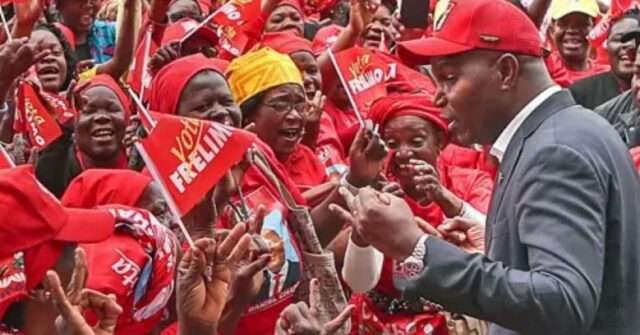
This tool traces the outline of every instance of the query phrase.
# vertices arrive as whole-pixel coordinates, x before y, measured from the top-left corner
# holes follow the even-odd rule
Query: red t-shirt
[[[272,260],[264,274],[264,282],[256,298],[252,301],[240,320],[234,334],[271,335],[274,331],[276,322],[281,312],[290,304],[294,302],[293,293],[299,284],[303,269],[303,264],[298,243],[287,221],[288,210],[276,186],[254,165],[246,172],[241,186],[245,199],[246,208],[249,213],[261,204],[266,207],[266,215],[264,219],[261,234],[269,243],[272,249]],[[255,142],[268,159],[273,172],[285,185],[297,203],[304,206],[304,201],[281,165],[266,145],[259,141]],[[230,228],[229,218],[220,220],[224,228]],[[233,201],[236,207],[243,208],[237,196]]]
[[[320,120],[320,126],[315,153],[324,167],[325,173],[331,181],[338,178],[349,168],[346,163],[346,154],[341,142],[337,131],[330,117],[325,113],[323,113]]]
[[[487,173],[492,181],[494,180],[497,173],[499,163],[493,158],[490,155],[487,148],[482,151],[480,151],[451,144],[449,144],[441,153],[438,159],[445,166],[452,166],[469,169],[476,169]]]
[[[325,168],[312,150],[303,144],[298,144],[292,154],[284,165],[289,176],[300,192],[304,192],[329,180],[325,172]]]
[[[571,85],[580,80],[591,76],[605,72],[610,70],[610,66],[607,64],[602,64],[594,61],[590,59],[588,62],[589,69],[585,71],[574,71],[567,68],[564,65],[560,56],[558,52],[553,52],[547,59],[547,66],[549,67],[550,63],[554,67],[558,67],[560,63],[560,65],[565,68],[566,72],[567,72],[569,85]],[[566,86],[560,84],[561,86],[566,87]]]
[[[333,123],[335,130],[339,134],[346,131],[353,126],[358,124],[358,120],[356,115],[354,111],[350,108],[347,110],[342,110],[337,107],[331,100],[327,99],[324,108],[325,108],[325,112],[329,117]]]

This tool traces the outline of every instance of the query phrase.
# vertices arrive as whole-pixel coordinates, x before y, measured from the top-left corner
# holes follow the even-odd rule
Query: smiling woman
[[[36,27],[31,36],[31,41],[39,44],[51,50],[50,54],[35,65],[36,72],[41,83],[45,91],[56,94],[66,89],[73,78],[74,78],[77,61],[71,46],[61,30],[54,25],[50,24],[41,24]]]
[[[72,138],[71,129],[64,129],[64,135],[42,152],[39,157],[36,172],[38,178],[54,195],[59,196],[63,193],[70,181],[83,171],[92,168],[122,169],[128,167],[123,145],[123,140],[127,123],[131,113],[129,107],[127,97],[116,82],[109,75],[99,75],[91,79],[87,87],[75,97],[79,111],[75,124],[75,130]]]

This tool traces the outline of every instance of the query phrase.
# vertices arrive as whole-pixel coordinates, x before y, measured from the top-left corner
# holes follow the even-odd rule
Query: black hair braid
[[[65,80],[61,88],[61,92],[67,89],[71,81],[76,78],[77,59],[75,53],[67,39],[60,29],[53,24],[49,23],[43,23],[37,25],[33,31],[41,30],[51,32],[59,41],[62,46],[64,54],[65,59],[67,63],[67,71],[66,75]]]

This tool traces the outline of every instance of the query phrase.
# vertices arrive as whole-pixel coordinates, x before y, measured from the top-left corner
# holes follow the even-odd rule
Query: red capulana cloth
[[[433,105],[431,96],[424,94],[392,94],[379,99],[374,102],[369,113],[369,117],[375,124],[379,124],[382,132],[387,122],[393,118],[401,116],[416,116],[431,122],[444,132],[445,138],[448,138],[448,124],[440,117],[441,109]]]
[[[191,79],[200,72],[210,70],[220,73],[224,78],[224,73],[229,63],[224,60],[206,57],[201,54],[197,54],[185,57],[172,62],[161,69],[155,76],[151,84],[149,100],[149,109],[156,112],[168,114],[176,114],[182,92]]]
[[[76,208],[92,208],[98,205],[111,204],[117,204],[129,206],[135,206],[146,189],[153,179],[143,174],[130,170],[96,169],[90,169],[83,172],[72,181],[65,192],[62,198],[62,203],[66,206]]]
[[[278,52],[284,54],[289,55],[295,52],[299,52],[303,51],[311,53],[313,55],[311,44],[308,40],[297,36],[292,31],[284,31],[280,32],[276,32],[264,33],[261,47],[269,47]]]
[[[118,98],[124,110],[125,114],[125,122],[129,122],[128,121],[131,115],[131,108],[130,101],[128,95],[124,92],[119,84],[109,75],[105,74],[101,74],[89,79],[89,85],[83,90],[86,90],[98,86],[106,86],[114,92]]]
[[[156,327],[164,313],[164,309],[173,292],[173,283],[176,261],[176,244],[174,235],[144,210],[133,209],[152,180],[149,176],[130,170],[91,169],[84,172],[72,181],[62,198],[62,203],[68,207],[88,209],[106,205],[122,205],[131,207],[114,207],[130,213],[129,220],[121,221],[116,225],[116,234],[101,243],[80,245],[86,252],[89,269],[87,287],[101,292],[115,294],[117,301],[124,311],[119,317],[115,335],[147,334]],[[92,322],[98,319],[90,312],[85,315]]]

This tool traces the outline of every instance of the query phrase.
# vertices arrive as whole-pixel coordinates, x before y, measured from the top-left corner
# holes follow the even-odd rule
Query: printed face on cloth
[[[198,54],[178,59],[164,67],[156,74],[151,85],[149,102],[151,111],[167,114],[171,114],[210,121],[215,121],[229,126],[236,127],[240,126],[241,118],[240,109],[234,100],[228,84],[223,74],[229,62],[219,59],[208,58]]]
[[[127,125],[131,112],[128,98],[119,85],[111,76],[102,74],[92,78],[87,88],[80,93],[81,98],[77,105],[79,109],[75,126],[75,140],[80,151],[91,158],[96,163],[106,163],[115,162],[124,156],[122,143]]]
[[[279,2],[278,6],[271,14],[265,26],[265,32],[267,33],[271,32],[290,31],[299,37],[303,37],[304,31],[304,25],[301,5],[299,0],[284,0]]]
[[[284,54],[289,55],[301,73],[303,78],[305,93],[308,99],[313,99],[316,92],[322,88],[322,76],[318,64],[311,47],[311,43],[307,40],[297,36],[291,32],[285,31],[286,32],[267,33],[263,35],[262,47],[269,47],[278,52]]]
[[[305,107],[306,100],[301,75],[290,57],[276,52],[269,48],[264,48],[234,60],[229,67],[228,75],[232,90],[236,99],[241,102],[245,119],[244,124],[255,123],[257,136],[263,141],[270,146],[280,162],[286,162],[288,158],[293,152],[301,139],[306,120]]]
[[[394,94],[377,100],[373,105],[369,116],[373,122],[381,126],[380,131],[387,145],[391,149],[387,171],[396,176],[400,182],[411,183],[413,174],[411,170],[410,159],[422,160],[434,166],[438,157],[448,138],[448,127],[446,123],[440,116],[441,110],[433,105],[431,96],[420,94]]]
[[[53,268],[60,258],[66,245],[77,243],[94,243],[105,240],[113,233],[115,218],[107,211],[64,208],[54,196],[38,183],[30,165],[0,171],[0,211],[12,214],[0,216],[0,240],[13,242],[0,244],[0,308],[0,315],[4,315],[5,311],[12,303],[25,299],[44,277],[47,271]],[[86,224],[91,224],[93,229],[86,229]]]

